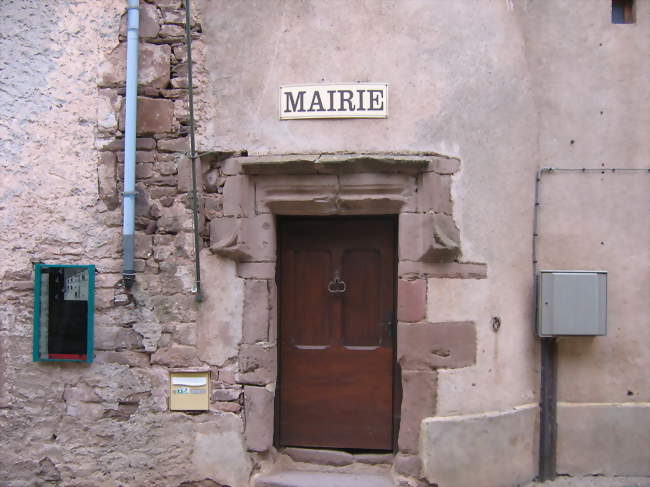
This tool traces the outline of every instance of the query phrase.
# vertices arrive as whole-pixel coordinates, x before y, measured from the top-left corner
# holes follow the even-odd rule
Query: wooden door
[[[279,429],[279,443],[286,446],[322,447],[352,449],[391,450],[393,446],[393,402],[395,286],[395,220],[391,218],[312,218],[280,220],[280,242]]]

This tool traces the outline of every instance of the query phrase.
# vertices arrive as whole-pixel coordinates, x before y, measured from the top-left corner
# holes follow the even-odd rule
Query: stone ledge
[[[434,157],[382,154],[357,154],[335,155],[297,154],[291,155],[253,156],[237,158],[243,173],[252,175],[263,174],[329,174],[374,172],[416,174],[425,171]]]
[[[531,480],[536,472],[536,451],[535,423],[539,412],[536,405],[523,405],[509,410],[457,416],[428,418],[423,421],[421,427],[420,446],[424,475],[428,482],[447,487],[497,487],[521,485]]]
[[[462,279],[487,279],[487,264],[479,263],[446,262],[442,263],[423,262],[408,260],[400,260],[398,266],[398,273],[400,278],[439,278]]]

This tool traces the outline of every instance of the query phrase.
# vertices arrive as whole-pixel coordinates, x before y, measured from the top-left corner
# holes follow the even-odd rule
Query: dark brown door
[[[313,218],[280,220],[280,347],[279,441],[281,445],[294,446],[391,450],[393,445],[393,332],[395,292],[395,220],[391,218]]]

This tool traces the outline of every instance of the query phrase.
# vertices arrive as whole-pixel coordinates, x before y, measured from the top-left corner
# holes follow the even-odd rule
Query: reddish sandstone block
[[[246,444],[250,450],[257,451],[267,451],[273,444],[273,393],[267,390],[263,387],[244,386],[244,405],[246,413],[246,426],[244,430],[244,436],[246,440]]]
[[[402,371],[402,399],[400,428],[398,442],[399,450],[404,453],[416,453],[418,449],[420,426],[422,420],[435,415],[437,386],[437,376],[435,372],[429,371]]]
[[[397,317],[398,321],[411,322],[416,322],[424,319],[426,314],[426,280],[420,279],[408,281],[399,279],[398,284],[398,298]]]
[[[255,211],[255,202],[254,198],[255,192],[252,184],[251,184],[248,176],[239,175],[226,178],[223,193],[224,198],[223,203],[223,212],[225,216],[234,216],[243,217],[252,216]]]
[[[158,99],[142,97],[138,97],[138,104],[137,109],[138,113],[137,126],[137,134],[147,134],[171,132],[172,128],[173,112],[173,102],[165,99]]]
[[[248,279],[245,281],[244,296],[243,323],[243,343],[249,344],[267,340],[268,336],[269,306],[268,280],[262,280]]]
[[[417,206],[418,212],[427,212],[432,211],[439,213],[452,214],[451,185],[451,176],[437,174],[433,172],[423,173],[418,178]]]

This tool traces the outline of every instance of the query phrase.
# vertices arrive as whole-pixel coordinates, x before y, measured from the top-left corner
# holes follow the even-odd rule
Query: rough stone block
[[[437,213],[452,214],[451,185],[451,176],[438,174],[431,172],[427,172],[418,176],[417,209],[420,212],[428,212],[432,211]]]
[[[170,69],[171,49],[169,45],[163,44],[156,44],[142,43],[140,46],[139,58],[138,81],[141,86],[147,86],[157,88],[164,88],[169,83],[170,77]],[[105,61],[100,65],[99,72],[99,86],[117,86],[125,83],[126,62],[126,44],[122,43],[107,55]]]
[[[650,406],[646,403],[606,404],[597,404],[559,403],[558,415],[557,471],[564,474],[577,475],[598,475],[615,476],[619,475],[640,476],[650,476],[650,463],[648,453],[650,434]]]
[[[182,40],[185,34],[184,28],[177,25],[165,24],[161,26],[159,34],[161,38],[174,38]]]
[[[184,155],[178,157],[176,161],[177,171],[177,183],[178,191],[186,193],[190,192],[192,189],[192,160],[188,157]],[[195,160],[197,167],[197,171],[196,175],[197,179],[197,191],[200,189],[200,172],[198,169],[199,161]]]
[[[240,174],[242,172],[240,163],[241,157],[230,157],[226,159],[221,163],[221,170],[224,176],[232,176]]]
[[[417,322],[423,320],[426,314],[426,302],[427,282],[423,279],[410,280],[410,281],[400,279],[398,282],[398,296],[397,317],[398,321],[411,322]]]
[[[186,100],[182,99],[175,99],[174,102],[174,116],[177,121],[181,124],[186,125],[189,123],[189,112]]]
[[[397,472],[403,475],[410,477],[419,478],[422,473],[422,462],[420,457],[415,455],[409,455],[399,454],[395,456],[394,465]]]
[[[389,464],[393,463],[394,455],[389,453],[385,454],[377,453],[363,453],[361,454],[355,454],[354,457],[355,462],[372,465]]]
[[[197,306],[193,296],[189,295],[178,295],[168,296],[153,296],[151,299],[152,306],[155,316],[162,322],[182,322],[191,320],[190,315],[196,310]]]
[[[258,385],[266,385],[274,382],[276,377],[277,353],[275,346],[251,345],[243,344],[240,349],[239,362],[240,367],[239,382],[243,384]]]
[[[437,368],[453,368],[466,367],[474,364],[476,360],[476,328],[474,322],[451,322],[447,323],[398,324],[398,361],[404,370],[431,370]]]
[[[176,162],[174,161],[165,160],[156,162],[155,166],[155,170],[160,174],[164,176],[168,176],[172,175],[177,174]]]
[[[403,452],[414,453],[418,451],[420,428],[422,420],[435,415],[437,388],[437,376],[435,372],[429,371],[413,371],[403,370],[402,375],[402,394],[401,417],[398,442],[399,450]]]
[[[187,137],[183,137],[179,138],[167,139],[162,139],[158,141],[158,149],[162,152],[189,152],[190,150],[189,142]]]
[[[274,411],[274,397],[273,393],[262,387],[248,386],[244,386],[245,426],[245,438],[248,449],[259,452],[268,450],[272,447],[273,441]]]
[[[101,131],[112,133],[118,128],[118,114],[120,110],[123,97],[118,96],[116,89],[101,89],[98,91],[97,104],[97,121],[98,129]]]
[[[125,351],[97,351],[95,354],[95,363],[102,364],[113,364],[126,365],[132,367],[148,367],[150,363],[149,358],[149,354],[141,352]]]
[[[123,327],[115,326],[106,327],[102,326],[97,326],[94,330],[94,348],[97,350],[108,350],[143,349],[142,337],[132,329]]]
[[[222,195],[218,194],[204,194],[203,197],[204,210],[206,218],[209,220],[215,220],[221,217],[223,213],[222,211],[223,207],[223,199]]]
[[[244,297],[243,320],[243,343],[250,344],[268,340],[269,310],[269,293],[267,280],[260,280],[249,279],[245,280]]]
[[[138,258],[147,259],[153,255],[153,239],[151,235],[144,234],[140,233],[135,233],[135,257]]]
[[[63,398],[66,402],[70,401],[83,402],[101,402],[101,398],[97,395],[93,388],[86,384],[82,383],[79,383],[75,385],[66,385],[64,389]]]
[[[203,184],[204,190],[208,193],[216,193],[222,191],[225,184],[227,178],[223,177],[217,168],[210,170],[203,175]]]
[[[220,387],[218,388],[213,388],[212,393],[212,400],[217,401],[225,402],[232,401],[238,401],[241,394],[241,390],[238,386],[237,388],[231,387]]]
[[[197,423],[194,442],[191,446],[191,478],[198,480],[209,479],[214,480],[219,485],[238,487],[244,487],[249,485],[249,478],[252,467],[250,458],[247,453],[241,433],[213,422]],[[234,416],[231,414],[222,416]]]
[[[142,39],[150,39],[154,38],[159,34],[161,18],[156,6],[148,3],[140,3],[140,16],[139,37]],[[121,16],[120,29],[120,36],[126,36],[126,21],[127,15],[125,14]]]
[[[155,98],[138,97],[137,112],[138,110],[137,128],[136,128],[138,135],[160,133],[172,132],[173,108],[173,102],[165,99]],[[120,130],[124,130],[124,106],[120,118]]]
[[[178,345],[172,344],[170,347],[162,348],[152,354],[151,359],[152,364],[164,365],[170,367],[180,367],[197,366],[201,365],[196,348],[190,346]]]
[[[239,175],[226,178],[226,180],[223,191],[223,211],[225,216],[245,217],[254,215],[255,210],[254,206],[255,202],[255,191],[250,181],[248,176]]]
[[[336,194],[338,190],[338,181],[336,176],[326,175],[293,175],[289,176],[258,176],[255,180],[255,192],[256,198],[255,207],[258,213],[293,214],[305,214],[324,215],[336,213]]]
[[[183,345],[187,345],[196,346],[197,342],[196,337],[196,328],[195,324],[191,323],[192,324],[176,324],[173,330],[172,335],[174,342]]]
[[[111,152],[101,152],[99,156],[98,175],[98,184],[99,196],[104,202],[109,210],[115,209],[119,204],[119,198],[117,192],[116,156]]]
[[[455,259],[460,251],[460,237],[459,232],[452,218],[448,215],[428,214],[407,214],[400,214],[399,223],[399,260],[405,260],[429,262],[449,261]]]
[[[447,417],[426,418],[422,425],[420,446],[424,475],[429,482],[445,487],[497,487],[522,485],[531,480],[536,473],[537,465],[535,454],[537,438],[534,434],[538,408],[528,406],[500,412]]]
[[[296,462],[311,463],[319,465],[336,466],[342,466],[349,465],[355,462],[355,457],[346,451],[319,449],[295,448],[286,448],[282,451]]]

